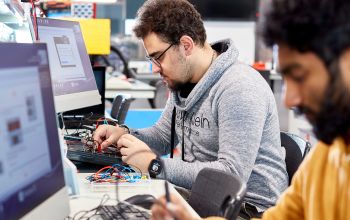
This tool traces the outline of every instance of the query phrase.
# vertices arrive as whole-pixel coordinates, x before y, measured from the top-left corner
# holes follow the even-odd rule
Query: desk
[[[70,216],[74,216],[74,214],[80,211],[85,210],[89,210],[94,208],[99,205],[102,198],[104,194],[108,194],[111,199],[105,204],[116,204],[116,194],[115,187],[111,186],[102,187],[98,190],[94,190],[90,183],[84,178],[87,176],[92,174],[90,173],[78,173],[78,178],[80,190],[80,195],[75,197],[71,197],[70,202],[70,207],[71,209]],[[122,185],[118,187],[118,196],[120,200],[124,200],[129,197],[139,194],[151,194],[157,198],[165,194],[164,185],[164,180],[159,180],[153,179],[148,182],[138,184]],[[176,195],[182,200],[184,205],[189,209],[193,216],[197,216],[199,218],[198,214],[191,208],[174,188],[170,183],[169,188],[171,193]]]
[[[114,97],[118,94],[127,94],[131,95],[131,98],[138,98],[153,99],[155,95],[155,87],[149,85],[139,80],[133,79],[132,82],[116,77],[113,77],[106,80],[106,85],[105,98],[108,99],[114,99]]]

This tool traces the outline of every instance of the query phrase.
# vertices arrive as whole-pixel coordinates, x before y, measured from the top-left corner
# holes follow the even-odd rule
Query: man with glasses
[[[288,179],[284,159],[284,152],[280,142],[280,135],[277,111],[274,97],[270,88],[260,74],[247,65],[237,61],[238,52],[231,40],[224,40],[210,45],[206,40],[206,34],[200,15],[187,0],[147,0],[138,12],[138,21],[134,30],[137,37],[142,39],[154,72],[159,74],[172,92],[160,120],[153,126],[145,129],[134,130],[124,127],[100,126],[95,133],[94,137],[104,148],[112,144],[119,146],[123,161],[138,168],[144,172],[148,172],[154,177],[164,178],[164,169],[166,170],[168,180],[176,185],[190,189],[199,171],[205,167],[210,167],[236,174],[246,182],[248,187],[245,202],[256,214],[275,204],[280,194],[288,185]],[[164,158],[164,167],[157,160],[156,155],[170,154],[170,158]],[[172,158],[174,149],[180,151],[179,155]]]

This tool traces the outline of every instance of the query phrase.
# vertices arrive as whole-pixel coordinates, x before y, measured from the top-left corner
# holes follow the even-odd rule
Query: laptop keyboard
[[[111,220],[109,219],[117,220],[122,219],[127,220],[138,219],[142,220],[145,219],[150,219],[151,217],[150,213],[147,211],[130,204],[122,202],[119,202],[117,205],[113,206],[101,206],[99,209],[99,213],[104,220]]]

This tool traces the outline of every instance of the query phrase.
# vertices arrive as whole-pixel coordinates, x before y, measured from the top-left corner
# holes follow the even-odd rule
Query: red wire
[[[30,0],[31,6],[32,4],[33,16],[32,14],[33,20],[33,25],[36,42],[37,41],[39,40],[38,32],[37,23],[37,17],[35,3],[34,5],[35,0]]]

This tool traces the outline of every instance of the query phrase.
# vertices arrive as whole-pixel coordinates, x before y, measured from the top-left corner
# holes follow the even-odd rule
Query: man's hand
[[[122,160],[126,163],[140,169],[143,172],[148,172],[148,167],[151,161],[156,158],[156,154],[154,154],[147,144],[140,140],[134,136],[129,134],[126,134],[121,136],[117,143],[118,147],[119,149],[120,147],[120,152],[122,155]]]
[[[101,146],[102,150],[103,150],[109,146],[112,145],[116,146],[119,139],[124,133],[125,135],[125,130],[126,129],[115,126],[109,125],[100,125],[95,131],[93,137],[94,141],[98,142]]]
[[[152,220],[166,220],[170,219],[183,220],[191,220],[198,219],[190,214],[190,213],[178,198],[174,195],[170,195],[170,203],[167,203],[165,197],[163,197],[158,200],[154,204],[152,207]]]

